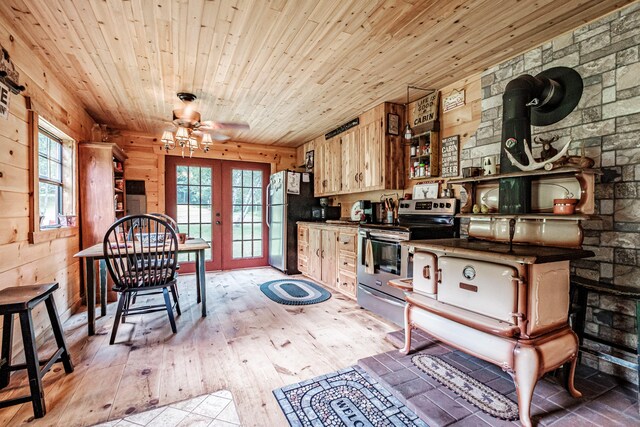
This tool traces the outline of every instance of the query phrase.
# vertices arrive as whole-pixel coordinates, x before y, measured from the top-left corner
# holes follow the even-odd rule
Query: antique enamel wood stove
[[[523,75],[507,84],[503,98],[503,138],[500,176],[454,179],[448,182],[464,185],[469,201],[461,208],[462,216],[468,218],[468,239],[419,240],[404,242],[413,256],[413,277],[393,280],[389,284],[403,290],[406,296],[404,317],[405,339],[404,353],[409,353],[412,328],[419,328],[448,344],[501,367],[513,377],[516,386],[521,424],[531,426],[530,405],[536,383],[543,374],[566,364],[570,367],[566,387],[573,397],[581,397],[573,383],[578,351],[578,340],[568,324],[570,261],[593,256],[593,252],[580,249],[583,237],[580,222],[594,213],[594,177],[599,171],[585,168],[586,159],[581,157],[579,165],[559,168],[556,162],[568,160],[563,155],[569,144],[557,155],[540,162],[533,159],[529,145],[531,141],[530,121],[539,126],[554,123],[568,115],[578,103],[582,90],[582,80],[575,71],[562,67],[545,70],[536,77]],[[568,215],[555,215],[553,207],[558,200],[571,200],[577,207]],[[484,206],[486,214],[472,214],[472,205]]]

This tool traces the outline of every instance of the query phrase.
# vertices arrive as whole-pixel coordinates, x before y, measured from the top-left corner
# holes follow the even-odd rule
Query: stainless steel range
[[[459,237],[459,223],[455,217],[458,207],[456,198],[412,200],[400,202],[398,213],[399,225],[375,224],[368,224],[359,226],[357,275],[358,279],[357,300],[359,305],[399,325],[403,324],[405,300],[403,292],[388,285],[389,280],[410,276],[412,269],[412,260],[407,247],[400,244],[405,241],[420,239],[432,239]]]

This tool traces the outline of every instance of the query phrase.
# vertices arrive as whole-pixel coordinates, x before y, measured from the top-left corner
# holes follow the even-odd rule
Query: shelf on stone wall
[[[589,174],[603,174],[599,169],[595,169],[574,167],[562,167],[548,171],[543,169],[532,171],[524,171],[501,174],[472,177],[462,178],[451,178],[448,182],[452,184],[459,184],[475,182],[489,181],[493,181],[504,178],[529,177],[544,176],[576,173]]]

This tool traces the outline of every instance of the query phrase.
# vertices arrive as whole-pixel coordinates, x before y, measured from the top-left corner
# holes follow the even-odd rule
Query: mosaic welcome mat
[[[495,417],[507,420],[517,420],[519,416],[517,404],[512,401],[500,393],[481,383],[438,357],[425,354],[419,354],[412,357],[412,362],[421,370],[426,373],[451,390],[481,410]]]
[[[331,297],[331,293],[320,286],[309,281],[297,279],[280,279],[267,282],[260,285],[261,291],[270,299],[281,304],[290,305],[304,305],[313,304],[325,301]]]
[[[332,373],[274,390],[273,392],[288,421],[291,426],[309,426],[318,427],[325,426],[368,427],[391,426],[404,426],[427,427],[427,424],[422,421],[412,412],[358,366],[354,366]]]

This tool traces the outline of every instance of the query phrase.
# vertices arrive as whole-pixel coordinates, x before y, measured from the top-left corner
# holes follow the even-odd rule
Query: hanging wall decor
[[[442,154],[442,166],[441,177],[454,177],[459,175],[459,135],[454,135],[442,139],[442,144],[441,148]]]
[[[18,94],[26,88],[19,84],[19,73],[15,69],[14,65],[11,60],[8,51],[0,45],[1,54],[0,59],[0,83],[3,83],[13,94]]]

